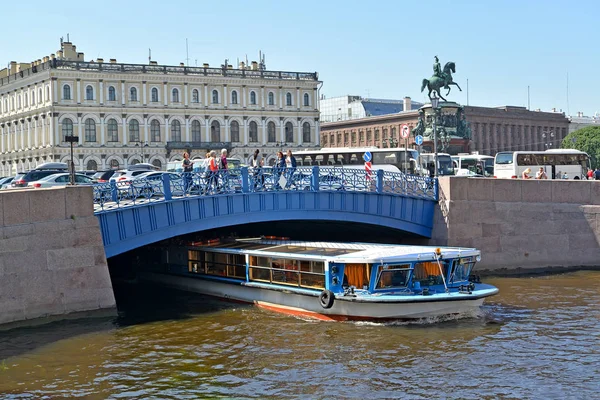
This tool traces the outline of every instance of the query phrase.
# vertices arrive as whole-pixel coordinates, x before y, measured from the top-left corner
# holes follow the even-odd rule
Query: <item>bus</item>
[[[520,178],[523,172],[528,168],[531,170],[531,175],[533,178],[541,166],[549,179],[586,179],[587,172],[591,167],[589,154],[573,149],[551,149],[544,151],[528,151],[500,152],[496,154],[494,164],[494,177],[499,178]]]
[[[437,153],[438,163],[438,176],[446,176],[455,174],[453,163],[450,155],[446,153]],[[425,176],[429,175],[429,169],[433,166],[435,158],[435,153],[423,153],[419,155],[420,163],[420,167],[419,174]]]
[[[494,177],[494,157],[485,155],[459,153],[459,154],[451,157],[454,165],[455,175],[460,176],[473,176]]]
[[[341,148],[326,148],[311,150],[297,151],[293,153],[298,166],[333,166],[355,168],[364,168],[365,161],[363,157],[366,151],[372,153],[372,158],[371,162],[373,171],[380,169],[392,172],[404,172],[410,174],[414,174],[418,172],[418,167],[417,163],[418,155],[418,151],[413,149],[397,148],[387,148],[367,147]]]

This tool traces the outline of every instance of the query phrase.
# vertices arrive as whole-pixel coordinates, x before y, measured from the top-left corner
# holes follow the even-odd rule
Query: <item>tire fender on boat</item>
[[[328,309],[332,307],[335,299],[333,292],[329,290],[323,290],[319,296],[319,299],[320,303],[323,308]]]

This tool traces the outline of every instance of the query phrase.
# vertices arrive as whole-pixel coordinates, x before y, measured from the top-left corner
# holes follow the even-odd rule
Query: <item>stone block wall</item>
[[[115,307],[115,301],[97,217],[93,213],[92,189],[88,187],[65,187],[67,188],[9,190],[0,192],[0,324],[48,316]]]
[[[600,267],[600,181],[521,180],[445,177],[440,179],[440,203],[435,216],[433,238],[427,242],[433,245],[466,246],[482,250],[482,260],[477,267],[479,271],[502,273],[534,272],[582,267]]]

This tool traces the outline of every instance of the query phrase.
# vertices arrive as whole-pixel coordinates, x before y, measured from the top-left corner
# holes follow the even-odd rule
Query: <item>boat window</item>
[[[188,271],[192,273],[214,275],[245,279],[246,275],[246,269],[245,256],[241,254],[230,254],[218,253],[190,250],[188,253]]]
[[[471,271],[474,265],[473,257],[467,257],[455,260],[454,260],[452,268],[451,275],[449,281],[450,283],[467,281]]]
[[[245,279],[246,277],[246,267],[245,256],[242,254],[228,254],[227,276],[230,277],[242,278]]]
[[[250,256],[249,277],[250,281],[257,281],[317,289],[323,289],[325,285],[324,263],[320,261],[297,260],[281,258],[267,258]]]
[[[386,265],[388,264],[378,267],[378,278],[375,287],[377,289],[387,289],[403,287],[407,286],[411,271],[410,264],[394,265]]]
[[[413,281],[419,281],[422,287],[427,286],[438,285],[442,285],[443,281],[441,273],[439,266],[437,262],[423,262],[415,264]],[[441,261],[442,271],[447,271],[448,266],[446,261]]]
[[[370,264],[363,264],[359,263],[355,264],[349,264],[351,263],[345,265],[344,270],[344,280],[347,286],[353,286],[357,288],[362,289],[369,286],[369,278],[371,266]]]

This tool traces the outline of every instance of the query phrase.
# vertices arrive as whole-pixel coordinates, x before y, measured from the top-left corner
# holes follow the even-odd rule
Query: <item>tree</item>
[[[589,126],[575,131],[567,135],[563,140],[561,144],[561,148],[566,148],[575,149],[586,152],[590,156],[592,163],[592,167],[596,167],[599,166],[600,154],[600,126]]]

